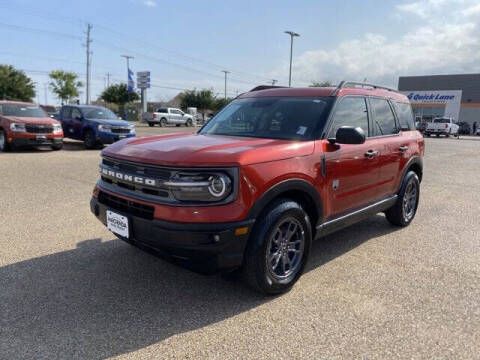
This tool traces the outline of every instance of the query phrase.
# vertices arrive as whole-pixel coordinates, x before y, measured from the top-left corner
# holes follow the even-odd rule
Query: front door
[[[335,217],[373,202],[379,198],[379,151],[375,140],[369,138],[369,118],[366,101],[363,96],[347,96],[339,100],[335,108],[331,125],[328,134],[328,138],[335,138],[336,131],[342,126],[352,126],[362,128],[367,136],[365,144],[336,144],[332,145],[325,141],[324,146],[326,166],[327,194],[328,208],[326,218]]]
[[[77,108],[72,108],[71,118],[73,138],[76,139],[82,139],[83,118],[81,111]]]

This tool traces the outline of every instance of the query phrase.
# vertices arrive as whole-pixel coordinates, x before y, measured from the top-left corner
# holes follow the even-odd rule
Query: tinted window
[[[267,98],[247,98],[234,100],[205,125],[200,134],[224,135],[295,140],[304,140],[313,138],[316,127],[324,124],[327,106],[329,99],[323,98],[305,98],[283,97]]]
[[[70,119],[71,117],[71,110],[73,110],[69,107],[64,107],[62,110],[62,118],[65,119]]]
[[[414,130],[415,128],[413,114],[410,103],[396,103],[396,110],[399,122],[402,129],[407,129]]]
[[[77,108],[73,108],[71,114],[72,119],[76,119],[77,117],[82,118],[81,113]]]
[[[1,105],[2,109],[2,114],[6,116],[27,117],[47,117],[46,113],[40,108],[38,106],[32,105],[6,104]]]
[[[399,133],[395,122],[395,118],[392,111],[390,106],[387,100],[381,99],[371,98],[370,102],[372,109],[374,121],[375,136],[389,135]]]
[[[434,119],[434,123],[450,123],[450,119],[441,118],[439,119]]]
[[[99,119],[116,120],[119,118],[118,117],[115,113],[110,110],[106,108],[83,108],[83,111],[87,119]]]
[[[166,108],[161,108],[157,110],[157,112],[162,113],[167,113],[168,112]]]
[[[338,129],[343,126],[350,126],[359,127],[363,129],[366,135],[368,132],[368,116],[366,104],[364,97],[344,97],[341,101],[337,107],[336,107],[332,126],[329,132],[328,137],[335,137]]]

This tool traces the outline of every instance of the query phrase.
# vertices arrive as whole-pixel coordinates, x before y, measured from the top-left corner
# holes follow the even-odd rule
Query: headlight
[[[134,125],[130,125],[126,127],[130,130],[131,133],[135,132],[135,126]]]
[[[232,181],[228,175],[221,173],[178,173],[170,180],[164,183],[164,185],[168,186],[177,200],[184,201],[214,202],[223,200],[231,194],[232,190]]]
[[[107,132],[111,132],[111,125],[98,125],[98,130],[100,131]]]
[[[25,124],[21,123],[11,123],[10,126],[10,130],[16,132],[26,132]]]
[[[53,133],[56,134],[62,133],[62,126],[59,124],[54,124],[53,127]]]

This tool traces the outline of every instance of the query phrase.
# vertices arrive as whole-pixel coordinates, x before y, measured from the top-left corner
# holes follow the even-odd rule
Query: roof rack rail
[[[337,87],[332,91],[331,96],[333,96],[337,94],[340,89],[345,88],[362,88],[381,89],[398,93],[398,90],[390,88],[383,86],[367,83],[362,82],[350,81],[341,81]]]
[[[285,86],[281,86],[265,85],[259,85],[249,91],[250,92],[263,90],[275,88],[285,88]]]

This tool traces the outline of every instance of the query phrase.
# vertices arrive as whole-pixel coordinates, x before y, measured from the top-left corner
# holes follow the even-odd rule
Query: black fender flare
[[[301,192],[308,196],[312,201],[318,215],[318,219],[311,219],[312,225],[320,221],[323,215],[322,201],[318,192],[314,186],[309,182],[302,179],[296,178],[285,180],[276,184],[266,191],[262,195],[255,203],[250,210],[247,216],[247,219],[256,219],[267,205],[276,198],[289,191],[296,191]]]
[[[423,173],[423,161],[421,157],[419,156],[413,156],[407,163],[404,167],[402,173],[398,187],[397,192],[399,192],[404,182],[404,179],[408,171],[411,169],[412,165],[418,165],[421,170],[421,174],[417,177],[419,177],[419,182],[421,182]]]

